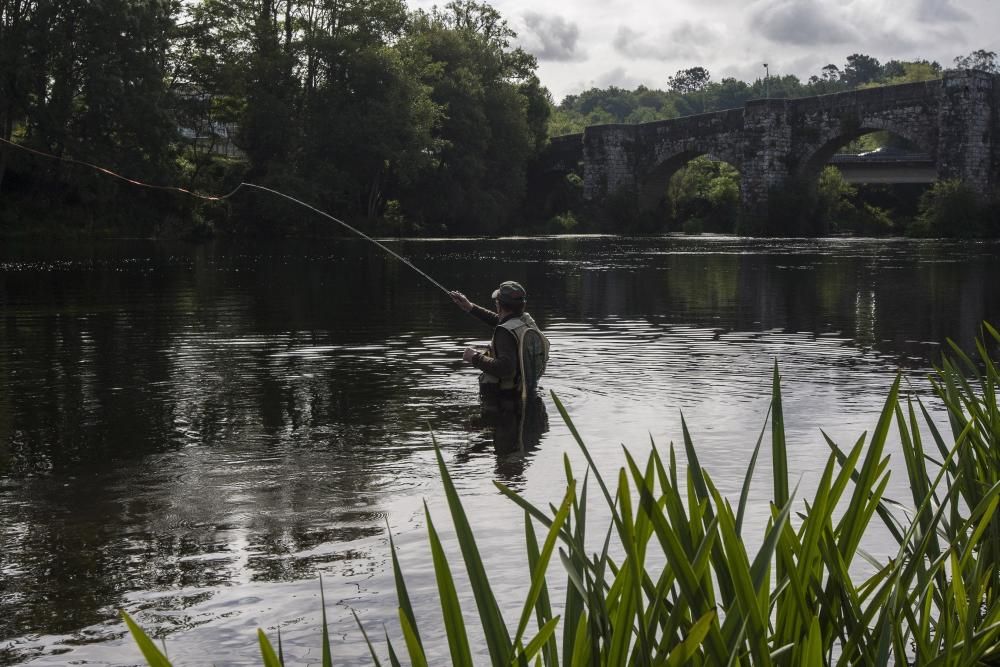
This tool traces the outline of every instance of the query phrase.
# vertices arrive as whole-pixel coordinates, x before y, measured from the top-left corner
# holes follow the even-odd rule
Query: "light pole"
[[[769,96],[769,88],[768,84],[769,74],[768,63],[762,63],[765,70],[764,86],[765,98],[766,100]]]

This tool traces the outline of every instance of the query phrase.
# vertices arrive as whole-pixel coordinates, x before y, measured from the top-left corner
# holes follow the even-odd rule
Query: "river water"
[[[447,661],[426,537],[425,499],[460,570],[433,456],[432,432],[463,496],[502,607],[515,620],[526,582],[522,516],[492,485],[499,480],[541,504],[561,497],[564,454],[582,475],[582,458],[547,391],[562,400],[607,476],[623,465],[622,444],[642,455],[652,439],[661,446],[680,441],[682,412],[706,467],[724,493],[736,495],[766,414],[775,359],[782,372],[791,474],[805,495],[829,453],[819,429],[845,444],[872,428],[895,373],[903,371],[910,391],[930,398],[926,376],[948,336],[969,347],[982,320],[1000,321],[1000,245],[899,240],[754,240],[706,237],[563,237],[539,239],[393,241],[391,246],[435,278],[487,306],[491,290],[503,279],[520,280],[529,292],[529,310],[550,337],[553,353],[542,396],[522,422],[480,408],[475,371],[460,361],[465,344],[483,344],[491,333],[409,268],[362,241],[212,243],[196,246],[130,241],[61,247],[7,243],[0,260],[0,664],[135,664],[141,659],[115,614],[125,608],[150,630],[166,637],[169,654],[179,664],[258,664],[255,629],[280,630],[288,663],[320,662],[319,575],[323,580],[337,664],[366,664],[368,654],[350,612],[356,612],[372,636],[399,636],[387,530],[392,532],[434,662]],[[761,455],[746,529],[751,543],[766,523],[770,462]],[[876,535],[867,546],[878,555],[892,546]],[[898,474],[889,495],[905,492]]]

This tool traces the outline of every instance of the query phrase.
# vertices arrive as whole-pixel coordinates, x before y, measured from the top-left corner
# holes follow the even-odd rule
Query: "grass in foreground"
[[[566,489],[559,506],[537,507],[500,483],[497,488],[523,510],[528,572],[523,583],[527,594],[515,622],[501,615],[469,522],[439,448],[436,453],[446,497],[481,626],[474,639],[484,638],[491,665],[665,665],[762,666],[889,665],[964,666],[1000,664],[1000,516],[1000,410],[997,399],[1000,373],[982,341],[975,362],[956,347],[931,379],[949,414],[951,434],[942,434],[919,399],[900,399],[900,378],[893,383],[874,431],[843,448],[823,434],[831,451],[814,495],[794,512],[796,492],[789,487],[780,378],[775,364],[770,414],[773,490],[771,517],[756,552],[748,553],[743,537],[749,490],[767,426],[756,441],[739,498],[733,503],[719,493],[683,424],[683,445],[688,465],[681,473],[673,444],[663,453],[654,445],[643,462],[624,449],[625,463],[614,480],[604,480],[560,400],[552,398],[589,464],[581,480],[565,462]],[[449,561],[428,511],[428,536],[452,665],[472,665],[474,657]],[[430,663],[392,544],[401,633],[409,663],[417,667]],[[894,500],[884,496],[889,476],[886,441],[893,424],[899,432],[912,497]],[[612,515],[599,552],[587,550],[586,521],[591,483]],[[883,523],[897,543],[897,555],[882,563],[862,551],[858,545],[874,520]],[[121,613],[150,665],[159,667],[170,663],[127,614]],[[545,579],[557,555],[568,582],[558,612]],[[259,630],[262,662],[267,667],[283,665],[281,654]],[[323,665],[333,665],[323,609]],[[387,664],[401,665],[395,645],[386,636]],[[850,573],[861,560],[873,574],[856,582]],[[986,325],[989,344],[1000,344],[1000,333]],[[366,633],[373,665],[383,664]],[[619,561],[610,555],[612,543],[626,555]]]

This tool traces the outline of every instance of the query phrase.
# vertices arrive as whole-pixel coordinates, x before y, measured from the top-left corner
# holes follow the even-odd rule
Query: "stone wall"
[[[670,176],[695,156],[707,154],[729,162],[740,170],[745,214],[753,217],[767,214],[769,193],[790,180],[811,181],[839,147],[871,131],[886,130],[910,140],[934,158],[940,178],[961,178],[983,195],[1000,187],[1000,142],[995,138],[1000,127],[1000,77],[977,71],[948,71],[940,80],[868,89],[808,98],[750,101],[742,108],[638,125],[607,125],[587,127],[582,137],[584,200],[599,202],[618,192],[636,196],[641,209],[653,210],[664,195]]]

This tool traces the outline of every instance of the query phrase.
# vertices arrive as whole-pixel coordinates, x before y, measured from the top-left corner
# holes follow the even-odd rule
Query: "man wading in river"
[[[549,344],[529,314],[525,312],[526,291],[518,282],[505,281],[491,294],[496,306],[495,313],[473,303],[462,292],[454,291],[449,293],[452,299],[460,308],[495,328],[491,342],[487,350],[477,350],[470,347],[464,350],[463,359],[482,371],[479,380],[482,394],[517,395],[523,398],[536,389],[538,380],[544,372],[548,359]]]

